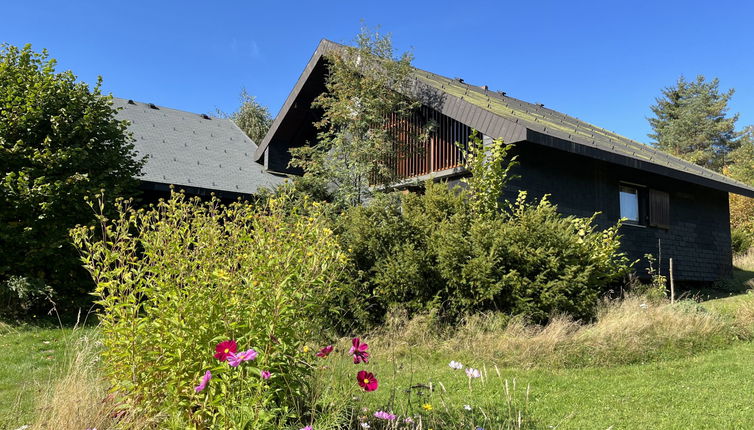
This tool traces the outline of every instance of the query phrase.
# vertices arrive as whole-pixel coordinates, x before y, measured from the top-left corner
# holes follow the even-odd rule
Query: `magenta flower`
[[[328,356],[333,350],[334,349],[333,345],[329,345],[325,347],[324,347],[318,352],[315,355],[318,357],[324,358]]]
[[[233,354],[237,351],[237,344],[235,340],[227,340],[217,344],[215,348],[217,350],[213,357],[221,361],[225,361]]]
[[[379,419],[388,420],[392,421],[396,419],[396,415],[383,411],[378,411],[374,413],[374,416]]]
[[[195,392],[199,392],[205,389],[212,376],[211,372],[209,370],[207,371],[206,371],[199,384],[195,388]]]
[[[270,378],[271,376],[271,372],[267,370],[262,370],[260,373],[261,378],[266,380]]]
[[[359,338],[352,338],[352,346],[349,351],[349,355],[352,355],[354,364],[358,364],[363,361],[364,363],[368,363],[369,353],[365,352],[368,348],[368,344],[364,343],[361,343]]]
[[[368,392],[376,390],[378,387],[378,381],[372,373],[362,370],[357,373],[357,381],[361,388]]]
[[[253,360],[257,357],[257,353],[253,348],[248,350],[237,354],[233,353],[229,354],[227,361],[231,367],[235,367],[239,366],[243,362]]]
[[[299,430],[313,430],[312,426],[309,425],[309,426],[304,427]]]

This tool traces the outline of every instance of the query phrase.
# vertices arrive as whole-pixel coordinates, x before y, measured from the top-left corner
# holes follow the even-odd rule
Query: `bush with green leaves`
[[[372,310],[366,323],[378,323],[381,312],[392,306],[402,307],[413,313],[438,309],[446,319],[455,320],[469,313],[491,310],[527,315],[535,321],[542,321],[555,313],[566,313],[576,318],[591,319],[601,295],[629,272],[630,264],[619,248],[618,224],[603,230],[597,227],[593,219],[559,215],[556,207],[545,198],[535,203],[527,202],[525,192],[504,211],[494,215],[476,213],[464,190],[441,184],[427,183],[423,194],[394,194],[375,199],[369,205],[350,209],[337,222],[343,249],[348,249],[354,263],[354,281],[363,284],[361,296],[352,300],[367,303]]]
[[[324,304],[332,295],[342,295],[336,282],[346,262],[325,219],[322,206],[305,200],[291,210],[284,194],[273,195],[258,206],[240,203],[223,206],[216,199],[205,203],[176,194],[170,199],[148,209],[133,210],[126,201],[119,202],[115,219],[100,216],[100,227],[79,227],[71,233],[80,251],[86,268],[94,278],[104,346],[102,355],[103,367],[115,393],[131,409],[168,417],[163,426],[183,428],[278,428],[294,417],[310,370],[304,351],[304,341],[320,330]],[[240,351],[255,349],[257,358],[234,367],[214,357],[218,343],[234,339]],[[205,389],[197,392],[200,381],[207,370],[212,373]],[[264,379],[261,371],[270,371],[270,379]],[[104,210],[101,203],[96,212]]]
[[[125,122],[117,119],[109,97],[101,96],[101,79],[91,88],[69,71],[59,73],[55,71],[56,61],[48,58],[47,52],[35,53],[29,44],[22,48],[4,44],[0,48],[0,244],[0,288],[5,290],[1,295],[14,293],[8,290],[18,283],[12,279],[24,278],[38,290],[52,288],[56,294],[58,303],[65,306],[74,298],[85,297],[92,285],[79,263],[77,254],[71,245],[68,230],[78,224],[90,223],[95,219],[83,196],[92,196],[104,189],[109,198],[135,193],[137,182],[133,179],[139,172],[143,163],[137,159]]]
[[[754,244],[754,240],[753,236],[746,228],[741,228],[731,227],[731,241],[732,251],[734,255],[738,255],[746,253]]]

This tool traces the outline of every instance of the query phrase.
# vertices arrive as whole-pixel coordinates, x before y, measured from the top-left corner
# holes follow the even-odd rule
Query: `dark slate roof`
[[[265,172],[263,166],[255,163],[253,157],[257,145],[238,128],[233,121],[119,98],[113,98],[113,107],[120,108],[117,117],[130,122],[129,131],[133,133],[135,148],[140,155],[147,155],[148,159],[139,179],[143,181],[216,191],[244,194],[251,194],[263,187],[271,189],[283,182],[283,178]]]
[[[583,121],[540,105],[509,97],[504,94],[415,68],[415,91],[430,107],[489,136],[502,139],[507,143],[520,144],[535,143],[598,159],[647,171],[716,189],[754,197],[754,188],[717,173]],[[343,46],[327,40],[322,40],[255,154],[255,159],[260,160],[286,114],[294,103],[299,92],[315,67],[330,50],[342,50]]]

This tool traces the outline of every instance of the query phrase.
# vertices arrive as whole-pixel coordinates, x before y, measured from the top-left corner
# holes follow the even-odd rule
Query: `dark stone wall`
[[[662,274],[667,275],[669,258],[673,257],[675,279],[681,281],[715,281],[728,277],[732,270],[728,199],[727,193],[649,173],[526,142],[517,145],[514,151],[519,157],[520,165],[513,170],[520,178],[512,180],[506,190],[504,197],[511,200],[516,198],[519,190],[527,190],[530,201],[537,200],[546,194],[550,194],[550,201],[558,205],[559,211],[565,214],[587,217],[598,211],[597,223],[602,227],[612,226],[620,217],[619,182],[629,182],[668,192],[670,196],[670,229],[625,224],[621,229],[623,249],[632,260],[641,259],[636,269],[638,275],[645,276],[646,262],[643,255],[650,253],[658,257],[658,240],[660,241],[662,258],[661,265]]]

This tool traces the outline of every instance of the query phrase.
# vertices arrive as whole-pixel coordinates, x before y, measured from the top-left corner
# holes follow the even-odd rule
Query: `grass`
[[[30,424],[35,414],[34,406],[39,397],[56,378],[60,377],[65,368],[64,364],[73,332],[69,329],[52,328],[46,325],[27,325],[13,326],[0,322],[0,428],[16,428],[23,424]]]
[[[708,428],[754,428],[754,405],[751,401],[754,390],[754,381],[750,376],[754,371],[754,344],[746,342],[726,349],[704,353],[693,357],[635,365],[576,369],[527,369],[507,368],[502,371],[503,378],[516,382],[519,387],[529,386],[531,390],[528,412],[539,428],[580,429],[629,429],[644,428],[667,429]],[[471,393],[466,386],[468,381],[462,371],[454,371],[446,365],[453,356],[438,354],[426,359],[419,359],[418,355],[412,360],[400,360],[404,368],[396,370],[390,360],[376,359],[372,367],[377,375],[382,377],[383,390],[377,390],[369,400],[371,408],[383,408],[391,404],[391,396],[397,394],[388,387],[403,387],[432,382],[436,388],[441,381],[447,390],[443,396],[446,406],[459,411],[466,403],[476,406],[485,399],[501,399],[502,386],[475,384]],[[464,364],[482,367],[482,361],[471,361]]]
[[[364,417],[379,409],[414,415],[433,428],[471,428],[482,423],[485,429],[534,428],[582,429],[679,428],[754,428],[754,381],[750,376],[754,371],[754,344],[748,341],[754,331],[754,294],[743,294],[697,304],[689,301],[673,305],[663,302],[650,303],[638,298],[603,304],[597,322],[582,325],[564,318],[555,318],[548,326],[539,327],[498,316],[476,316],[457,329],[439,331],[428,318],[409,321],[399,318],[369,337],[371,364],[355,366],[344,353],[348,348],[348,339],[341,340],[336,353],[324,362],[329,368],[320,371],[316,384],[322,388],[316,429],[338,428],[336,423],[353,415],[354,393],[371,412],[355,411]],[[0,427],[14,429],[30,423],[34,428],[81,429],[95,426],[101,430],[112,428],[116,406],[105,402],[106,387],[97,374],[95,344],[90,340],[95,330],[54,329],[30,325],[14,326],[0,325]],[[370,394],[354,391],[354,372],[362,368],[374,372],[380,380],[380,389]],[[447,366],[452,359],[482,370],[484,377],[470,381],[463,372]],[[523,420],[484,420],[485,416],[517,417],[520,412]],[[434,406],[431,412],[420,408],[425,402]],[[131,423],[135,429],[144,427],[147,423]]]

